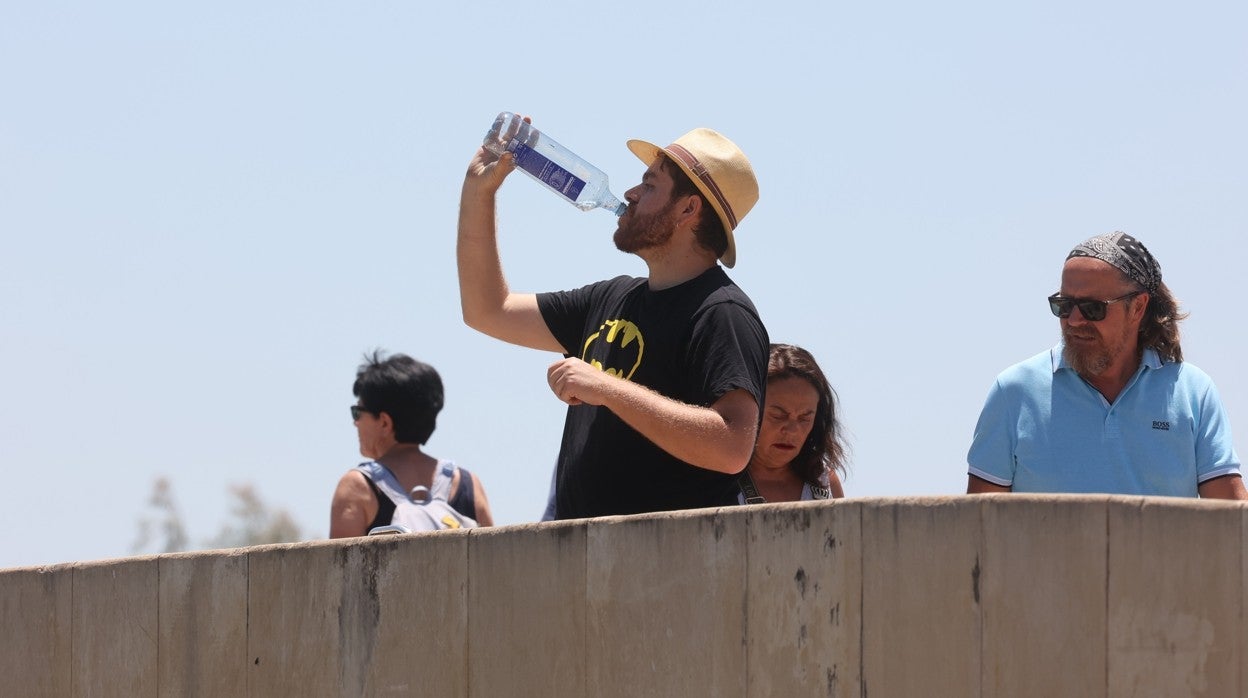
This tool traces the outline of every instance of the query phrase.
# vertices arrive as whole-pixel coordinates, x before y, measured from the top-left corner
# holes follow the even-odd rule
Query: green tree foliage
[[[242,547],[274,543],[296,542],[305,538],[301,528],[286,510],[266,504],[251,484],[231,484],[229,490],[232,502],[229,519],[222,526],[217,535],[205,541],[198,549]],[[170,480],[160,476],[154,483],[153,490],[148,500],[148,513],[139,519],[139,531],[130,551],[136,554],[177,552],[193,549],[174,497]]]
[[[227,523],[218,535],[208,542],[209,548],[226,548],[299,541],[302,535],[299,527],[285,509],[274,509],[265,504],[252,485],[230,485],[229,489],[234,501],[231,513],[233,524]]]

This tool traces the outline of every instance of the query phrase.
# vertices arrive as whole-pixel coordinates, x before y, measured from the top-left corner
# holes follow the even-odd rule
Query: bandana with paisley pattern
[[[1122,271],[1125,275],[1151,293],[1156,291],[1161,282],[1161,272],[1159,264],[1143,244],[1131,236],[1121,232],[1114,232],[1093,237],[1081,243],[1070,252],[1067,259],[1075,257],[1092,257],[1105,262]]]

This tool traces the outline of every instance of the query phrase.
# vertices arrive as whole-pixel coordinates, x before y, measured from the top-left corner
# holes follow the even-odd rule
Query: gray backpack
[[[374,460],[356,467],[386,495],[396,505],[390,526],[378,526],[369,531],[369,535],[379,535],[478,527],[477,521],[453,509],[448,502],[451,484],[456,468],[451,461],[440,461],[433,479],[432,488],[427,488],[421,485],[414,487],[410,493],[404,491],[394,474],[383,465]]]

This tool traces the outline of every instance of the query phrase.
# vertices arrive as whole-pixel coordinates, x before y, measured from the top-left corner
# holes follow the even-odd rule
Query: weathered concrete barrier
[[[873,499],[763,506],[161,556],[0,571],[0,696],[868,696],[1247,696],[1244,531],[1248,507],[1232,503],[1136,497],[1002,495],[975,497]]]

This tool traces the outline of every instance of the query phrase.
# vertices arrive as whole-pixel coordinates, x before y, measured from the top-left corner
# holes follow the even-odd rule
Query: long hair
[[[786,344],[771,344],[767,380],[771,381],[791,377],[801,378],[809,383],[816,391],[819,398],[811,431],[796,457],[790,463],[790,467],[803,481],[817,486],[825,469],[832,470],[844,476],[846,468],[846,448],[841,424],[837,417],[837,396],[812,355],[806,349]]]
[[[1187,318],[1189,314],[1180,311],[1176,299],[1163,281],[1154,292],[1150,294],[1147,308],[1139,329],[1139,342],[1142,347],[1154,349],[1164,361],[1183,362],[1180,340],[1179,322]]]

